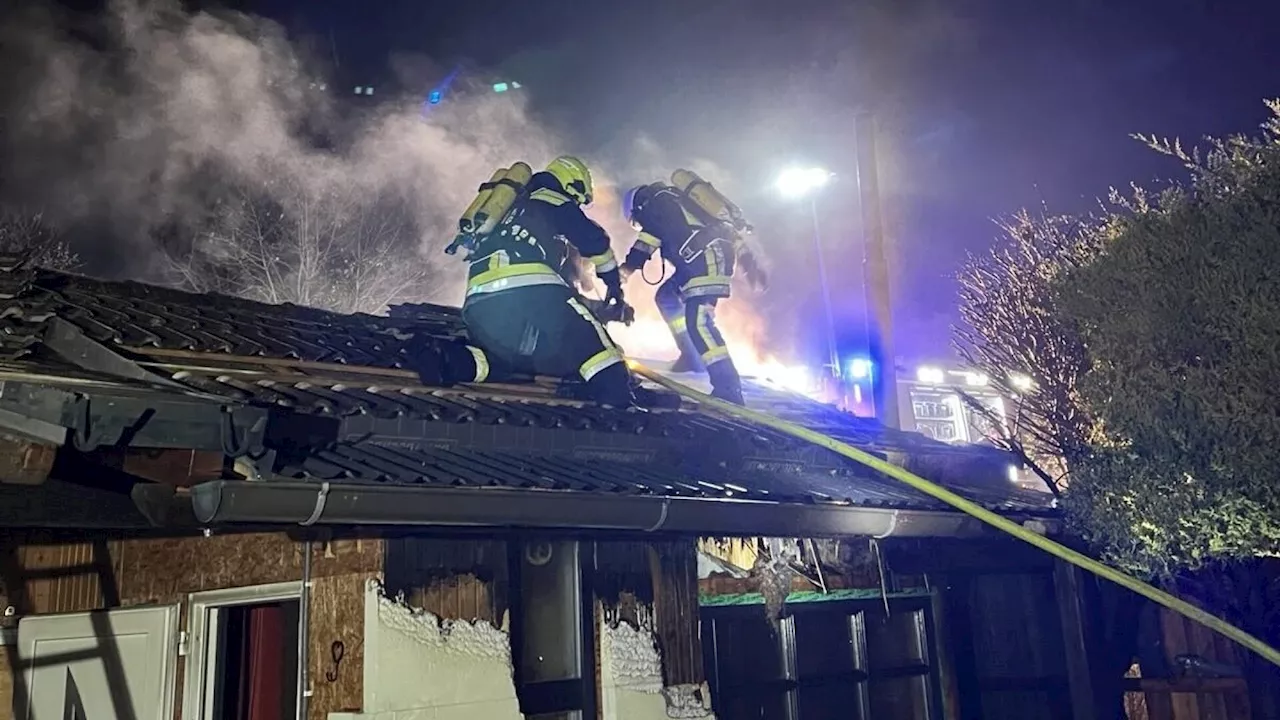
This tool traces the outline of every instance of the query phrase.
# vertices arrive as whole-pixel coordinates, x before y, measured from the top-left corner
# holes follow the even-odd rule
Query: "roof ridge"
[[[60,292],[59,282],[71,282],[92,286],[98,290],[115,289],[126,290],[131,295],[166,295],[192,299],[214,300],[220,304],[226,304],[269,312],[288,310],[334,318],[376,318],[381,321],[391,319],[389,315],[378,315],[364,312],[346,313],[320,307],[304,305],[292,302],[272,303],[216,291],[208,292],[198,292],[160,283],[129,279],[110,279],[79,273],[41,268],[31,268],[32,284],[50,292]],[[447,306],[422,303],[441,310],[458,309]],[[7,271],[11,269],[0,264],[0,268]],[[4,263],[4,257],[0,255],[0,263]]]
[[[0,253],[0,300],[12,300],[21,297],[31,289],[34,279],[39,271],[32,261],[33,253]]]

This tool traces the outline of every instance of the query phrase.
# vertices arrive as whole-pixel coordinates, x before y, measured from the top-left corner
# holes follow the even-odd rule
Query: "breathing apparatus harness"
[[[715,243],[733,243],[733,237],[720,237],[720,231],[726,231],[730,234],[740,232],[748,235],[753,229],[748,223],[730,223],[713,216],[708,212],[690,195],[689,190],[682,191],[674,187],[666,185],[652,193],[641,203],[632,207],[632,217],[639,214],[647,204],[655,198],[665,193],[674,196],[684,212],[703,224],[687,237],[677,250],[679,257],[687,264],[691,263],[703,254]],[[666,263],[662,262],[661,276],[655,281],[651,281],[646,277],[644,267],[640,268],[640,276],[645,283],[651,286],[660,285],[666,278]]]

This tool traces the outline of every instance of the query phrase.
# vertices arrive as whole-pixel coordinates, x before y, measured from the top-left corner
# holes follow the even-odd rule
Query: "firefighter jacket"
[[[586,215],[575,201],[561,191],[558,182],[549,173],[541,172],[532,177],[523,195],[496,229],[479,243],[471,259],[466,295],[467,303],[482,295],[536,285],[572,285],[572,278],[567,244],[571,244],[594,265],[597,274],[611,290],[621,288],[618,266],[607,233]]]
[[[728,297],[739,243],[735,232],[726,224],[706,225],[685,207],[681,194],[674,188],[658,183],[638,191],[631,219],[641,232],[626,257],[625,267],[638,270],[658,250],[662,250],[662,257],[675,266],[675,278],[684,297]]]

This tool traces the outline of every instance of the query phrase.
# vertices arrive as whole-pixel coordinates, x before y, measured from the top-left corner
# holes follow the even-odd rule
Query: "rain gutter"
[[[403,486],[285,481],[251,482],[221,480],[193,486],[190,494],[197,521],[206,525],[229,523],[324,525],[371,525],[544,528],[683,533],[708,535],[836,537],[847,536],[901,537],[973,537],[991,534],[981,522],[957,512],[882,509],[832,503],[789,504],[735,499],[671,498],[566,491],[475,488],[430,488]]]

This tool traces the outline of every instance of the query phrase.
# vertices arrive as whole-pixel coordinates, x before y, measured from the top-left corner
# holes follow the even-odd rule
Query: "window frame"
[[[513,676],[521,715],[528,717],[578,712],[581,720],[595,720],[599,703],[596,673],[595,610],[593,587],[595,547],[594,542],[571,538],[542,536],[516,536],[507,543],[510,602],[510,636]],[[577,605],[579,660],[578,677],[564,680],[525,681],[523,663],[525,646],[524,613],[526,600],[523,596],[524,549],[530,542],[553,542],[557,541],[575,542],[578,556],[576,596],[570,600]]]
[[[263,585],[213,590],[191,593],[187,597],[187,628],[185,632],[184,673],[181,720],[212,720],[213,706],[211,694],[217,685],[217,663],[209,662],[217,653],[218,610],[226,608],[267,603],[293,601],[302,602],[303,581],[289,581]],[[294,707],[302,708],[301,686],[303,669],[301,648],[294,648],[298,655],[298,673],[294,686],[297,696]]]
[[[802,720],[798,703],[798,691],[804,688],[836,683],[853,685],[858,698],[861,718],[871,718],[869,687],[871,682],[904,677],[925,677],[927,684],[927,717],[931,720],[941,720],[944,716],[939,631],[932,595],[889,598],[890,614],[918,613],[919,631],[925,635],[920,641],[927,655],[925,664],[872,670],[865,623],[869,614],[884,613],[885,604],[883,598],[802,602],[786,605],[776,637],[783,678],[753,683],[761,695],[783,695],[787,720]],[[828,614],[848,618],[856,666],[847,677],[835,677],[844,673],[805,678],[798,677],[798,663],[794,617],[813,614]],[[703,659],[713,704],[721,694],[722,683],[715,625],[717,621],[739,621],[750,618],[763,619],[764,607],[759,604],[729,606],[705,606],[700,609],[703,643]]]

